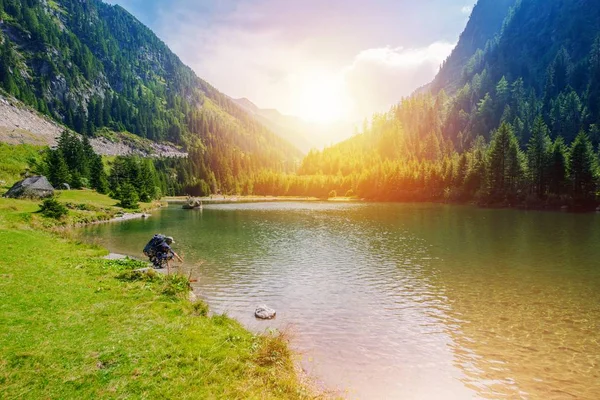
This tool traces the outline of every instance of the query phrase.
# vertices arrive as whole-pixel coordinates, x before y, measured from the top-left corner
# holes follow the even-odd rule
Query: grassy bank
[[[57,200],[68,208],[68,215],[58,220],[43,217],[38,211],[40,202],[25,200],[8,199],[0,197],[0,226],[25,229],[30,228],[49,230],[64,230],[77,225],[106,221],[128,212],[146,212],[158,207],[160,203],[139,203],[139,210],[127,210],[118,206],[118,201],[109,197],[90,190],[73,190],[69,191],[56,191]]]
[[[101,259],[106,250],[60,238],[40,227],[51,227],[55,224],[34,212],[39,208],[36,202],[2,199],[0,203],[0,239],[5,250],[0,260],[0,398],[183,398],[272,399],[305,398],[310,396],[299,383],[288,348],[281,338],[252,335],[235,321],[221,315],[207,316],[204,303],[190,303],[187,299],[187,281],[183,279],[133,274],[132,270],[141,265],[132,261],[112,261]],[[60,200],[101,208],[115,205],[98,203],[91,193],[67,192]],[[77,220],[62,221],[67,226]]]

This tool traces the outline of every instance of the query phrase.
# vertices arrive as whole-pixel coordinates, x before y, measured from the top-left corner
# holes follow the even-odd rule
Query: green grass
[[[109,207],[113,207],[117,205],[118,201],[109,197],[109,196],[98,193],[92,190],[66,190],[62,191],[56,191],[58,197],[61,202],[65,202],[86,204],[100,206]]]
[[[131,211],[117,206],[118,201],[91,190],[72,190],[68,191],[56,191],[57,199],[69,207],[69,215],[59,220],[45,218],[38,213],[42,201],[22,200],[0,198],[0,226],[16,228],[33,227],[48,230],[59,230],[63,231],[73,226],[101,221],[107,221],[122,213]],[[148,211],[156,207],[157,203],[141,203],[138,211]]]
[[[4,250],[0,262],[0,399],[122,399],[126,398],[205,399],[301,399],[313,396],[299,381],[285,337],[278,335],[254,335],[225,315],[210,315],[206,302],[188,302],[189,280],[185,277],[135,273],[134,269],[146,265],[135,261],[109,261],[101,258],[107,250],[69,240],[71,226],[109,219],[124,211],[113,198],[88,190],[57,191],[58,200],[69,208],[69,214],[59,220],[46,218],[39,212],[41,201],[21,200],[0,198],[0,240]],[[39,154],[40,149],[30,146],[8,146],[0,144],[0,178],[6,186],[12,184]],[[148,210],[156,205],[140,203],[140,210]]]
[[[70,399],[115,398],[282,399],[305,398],[310,396],[298,382],[287,347],[281,337],[257,336],[248,332],[236,322],[222,315],[207,317],[206,304],[186,301],[188,281],[181,277],[167,278],[157,275],[143,275],[132,273],[141,264],[133,261],[110,261],[98,258],[108,252],[101,249],[59,238],[42,230],[27,229],[27,215],[37,208],[35,203],[12,200],[12,204],[0,203],[0,237],[4,250],[0,265],[0,398],[45,398]],[[19,228],[9,228],[17,220]]]
[[[107,195],[97,193],[96,191],[84,189],[83,190],[56,191],[59,201],[66,203],[77,204],[85,204],[94,207],[100,207],[113,208],[120,212],[124,210],[117,206],[118,200],[113,199]],[[140,202],[138,211],[146,211],[155,207],[157,203],[146,203]]]
[[[0,173],[0,186],[10,186],[21,179],[21,174],[29,168],[33,162],[39,162],[42,157],[41,153],[43,148],[39,146],[25,145],[9,145],[4,143],[0,143]]]

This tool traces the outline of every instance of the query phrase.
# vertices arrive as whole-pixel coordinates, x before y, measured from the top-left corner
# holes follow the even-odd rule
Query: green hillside
[[[97,0],[60,0],[52,1],[30,0],[0,0],[0,88],[79,133],[92,136],[101,128],[132,133],[159,142],[166,141],[185,146],[193,156],[185,168],[194,175],[192,180],[181,185],[194,184],[195,180],[214,181],[217,188],[226,191],[235,190],[235,182],[247,178],[264,169],[279,171],[291,170],[300,156],[300,152],[256,121],[226,96],[198,77],[151,31],[120,6],[109,5]]]
[[[598,156],[596,150],[600,140],[600,3],[580,0],[521,0],[516,2],[479,0],[456,48],[432,84],[396,105],[387,113],[375,116],[361,134],[321,152],[313,152],[305,158],[296,178],[304,181],[307,188],[313,187],[310,182],[328,180],[330,189],[342,194],[349,190],[361,197],[390,200],[455,200],[494,204],[546,207],[570,206],[588,208],[598,203]],[[507,16],[500,24],[498,19],[503,13]]]

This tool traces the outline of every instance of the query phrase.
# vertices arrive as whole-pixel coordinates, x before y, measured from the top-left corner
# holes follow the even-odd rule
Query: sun
[[[335,75],[319,71],[313,72],[302,75],[301,79],[296,79],[294,83],[296,96],[294,100],[295,106],[294,108],[295,114],[306,121],[325,124],[335,122],[347,118],[349,107],[349,97],[346,92],[346,88],[343,79]]]

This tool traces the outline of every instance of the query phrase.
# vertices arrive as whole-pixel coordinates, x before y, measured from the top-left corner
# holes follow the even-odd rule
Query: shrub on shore
[[[44,199],[40,207],[40,212],[46,217],[56,219],[60,219],[68,214],[68,210],[66,206],[59,202],[54,196],[50,198]]]

